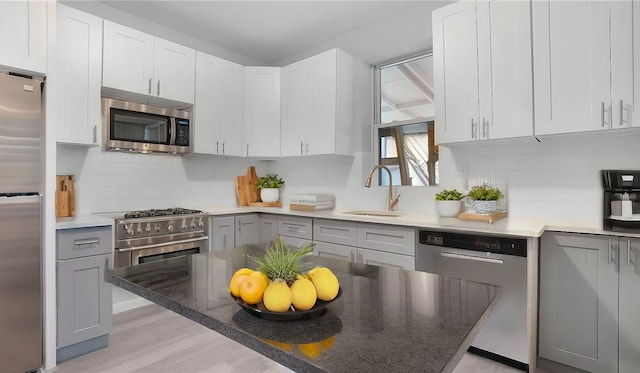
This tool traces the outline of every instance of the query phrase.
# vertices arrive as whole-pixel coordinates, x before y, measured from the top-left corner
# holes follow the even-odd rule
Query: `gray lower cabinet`
[[[97,227],[57,230],[57,361],[60,362],[92,351],[107,346],[108,342],[108,335],[112,328],[112,295],[111,284],[105,281],[104,273],[112,254],[112,226]]]
[[[415,270],[415,229],[412,228],[332,220],[314,219],[313,225],[314,255],[325,256],[343,259],[356,263],[368,264],[380,266],[394,267]]]
[[[259,218],[258,214],[242,214],[238,215],[220,216],[210,218],[210,251],[226,249],[245,244],[256,244],[260,242]]]
[[[304,217],[284,216],[280,216],[278,216],[278,235],[280,235],[288,246],[298,248],[303,245],[312,242],[313,234],[313,218]]]
[[[640,240],[613,236],[547,232],[541,238],[540,269],[539,354],[542,358],[586,371],[608,373],[614,372],[625,373],[637,372],[640,365],[640,299]]]
[[[619,242],[620,258],[619,300],[619,373],[637,373],[640,369],[640,239],[620,238]]]
[[[265,245],[270,243],[277,237],[278,233],[278,216],[273,214],[260,214],[259,219],[259,224],[260,228],[259,231],[260,239],[260,243]]]

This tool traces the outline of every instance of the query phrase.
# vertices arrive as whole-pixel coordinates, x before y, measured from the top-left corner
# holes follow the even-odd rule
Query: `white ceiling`
[[[344,34],[353,33],[362,38],[366,38],[368,34],[355,32],[365,27],[381,28],[388,27],[384,20],[413,12],[423,12],[427,20],[430,20],[430,11],[443,5],[443,1],[243,1],[138,1],[106,0],[101,2],[117,9],[160,24],[183,33],[269,65],[311,49]],[[384,30],[378,30],[375,35],[384,35]],[[376,40],[362,40],[362,42],[374,43]],[[383,45],[392,41],[379,40]]]

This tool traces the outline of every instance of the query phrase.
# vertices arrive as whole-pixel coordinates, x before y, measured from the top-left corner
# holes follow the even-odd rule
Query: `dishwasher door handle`
[[[475,261],[491,263],[496,264],[502,264],[505,262],[501,259],[489,258],[485,257],[481,257],[470,255],[459,254],[447,252],[442,252],[440,253],[441,257],[453,258],[454,259],[459,259]]]

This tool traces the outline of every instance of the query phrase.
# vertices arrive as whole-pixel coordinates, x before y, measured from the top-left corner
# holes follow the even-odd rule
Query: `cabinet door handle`
[[[246,155],[249,156],[249,143],[247,143],[246,146]]]
[[[300,144],[300,153],[302,156],[303,152],[303,141],[301,141]]]
[[[603,101],[601,104],[601,127],[605,127],[605,104]]]
[[[151,90],[152,82],[152,78],[149,78],[148,85],[148,93],[150,96],[152,92]]]
[[[219,141],[216,141],[216,154],[219,154]]]
[[[627,240],[627,267],[631,267],[631,241],[629,240]]]
[[[74,246],[87,246],[94,247],[99,245],[99,239],[86,239],[82,240],[78,240],[74,241]]]
[[[160,96],[160,80],[158,80],[157,85],[157,96]]]
[[[612,245],[612,240],[610,237],[608,240],[608,264],[611,264]]]
[[[226,250],[227,246],[227,236],[225,233],[223,236],[223,248],[225,248]]]
[[[620,115],[619,122],[619,126],[623,126],[624,122],[623,117],[624,106],[622,98],[619,102]]]
[[[223,139],[222,146],[222,153],[224,156],[225,152],[225,142]]]
[[[483,138],[488,138],[488,122],[483,116],[482,120]]]
[[[475,139],[475,127],[474,120],[472,117],[471,122],[471,138],[474,139]]]
[[[93,126],[93,143],[96,144],[97,142],[97,126]]]

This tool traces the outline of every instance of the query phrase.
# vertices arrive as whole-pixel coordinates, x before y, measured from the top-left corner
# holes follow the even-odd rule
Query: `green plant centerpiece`
[[[255,187],[260,190],[261,200],[266,203],[274,203],[278,201],[279,197],[279,188],[284,185],[285,181],[276,174],[268,174],[265,176],[260,178],[256,183]]]
[[[462,193],[455,189],[445,189],[435,195],[436,204],[436,208],[438,213],[441,217],[456,217],[460,212],[462,205],[462,199],[465,197]]]
[[[313,244],[308,242],[295,251],[290,249],[286,244],[282,236],[278,236],[271,244],[267,250],[263,258],[247,256],[257,264],[259,271],[265,274],[270,281],[274,281],[278,279],[286,282],[290,287],[299,275],[306,272],[313,267],[313,263],[309,262],[302,262],[301,259],[312,252],[313,248]]]
[[[473,207],[478,214],[491,214],[495,212],[498,205],[498,201],[504,197],[503,193],[496,187],[484,184],[477,186],[473,186],[467,195],[471,199],[473,200]]]

